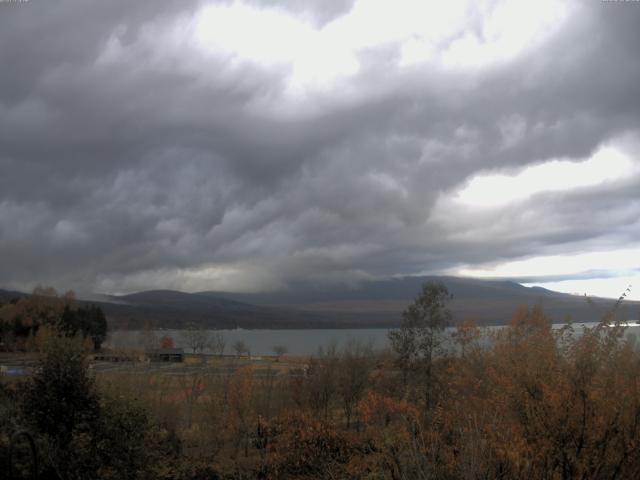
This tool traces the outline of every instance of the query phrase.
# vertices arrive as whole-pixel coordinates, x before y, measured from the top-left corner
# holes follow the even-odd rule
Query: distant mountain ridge
[[[526,287],[516,282],[507,280],[492,280],[447,276],[409,276],[377,281],[365,282],[356,287],[348,288],[304,289],[290,291],[261,293],[236,293],[220,291],[197,292],[202,295],[209,295],[264,305],[294,305],[323,302],[327,301],[332,302],[344,300],[365,300],[376,299],[412,301],[419,292],[422,284],[428,281],[440,281],[444,283],[454,297],[473,298],[503,297],[513,295],[530,297],[573,296],[538,287]]]
[[[514,281],[445,276],[411,276],[363,283],[356,288],[329,288],[322,290],[302,289],[294,291],[255,294],[219,292],[200,292],[200,294],[226,298],[261,305],[269,305],[301,309],[306,311],[343,316],[347,318],[362,318],[367,316],[371,322],[399,324],[402,311],[417,297],[423,283],[429,281],[442,281],[453,296],[450,306],[455,320],[472,319],[483,325],[498,325],[507,323],[520,305],[541,305],[546,313],[554,322],[561,323],[569,319],[581,322],[599,321],[605,313],[615,305],[616,300],[611,299],[593,298],[590,304],[585,297],[567,294],[538,287],[526,287]],[[620,313],[627,318],[639,318],[640,302],[624,301]]]
[[[119,303],[137,305],[147,305],[162,306],[172,308],[184,303],[188,303],[194,307],[200,306],[207,307],[237,308],[248,307],[246,303],[221,297],[207,296],[171,290],[151,290],[124,295],[114,296],[108,296]]]
[[[18,298],[19,298],[29,295],[27,294],[22,292],[10,290],[6,290],[0,289],[0,303],[6,303]]]
[[[453,296],[450,306],[455,320],[473,319],[480,325],[497,325],[507,323],[520,305],[540,305],[554,322],[564,322],[570,317],[573,321],[598,321],[604,313],[615,305],[615,299],[595,299],[590,305],[584,297],[556,292],[538,287],[526,287],[513,281],[434,276],[404,277],[363,283],[357,287],[307,288],[279,292],[259,293],[206,292],[188,293],[170,290],[153,290],[124,295],[104,296],[104,301],[85,302],[99,305],[105,312],[112,328],[181,328],[191,323],[210,328],[353,328],[394,327],[400,324],[402,312],[418,294],[423,283],[427,281],[442,281]],[[626,318],[639,318],[640,302],[625,301],[621,308],[621,315]],[[25,294],[0,290],[0,301]]]

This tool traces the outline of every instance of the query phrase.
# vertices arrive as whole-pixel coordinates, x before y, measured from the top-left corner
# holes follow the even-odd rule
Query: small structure
[[[184,358],[184,348],[161,348],[147,351],[147,357],[153,362],[183,362]]]
[[[95,362],[115,362],[113,363],[122,362],[131,362],[134,360],[133,356],[129,355],[119,352],[113,352],[106,351],[95,354],[93,358]]]

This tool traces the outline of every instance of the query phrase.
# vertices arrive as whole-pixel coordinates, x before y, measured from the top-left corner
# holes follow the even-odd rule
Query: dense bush
[[[145,408],[133,399],[115,398],[99,393],[94,380],[87,367],[86,354],[80,342],[62,337],[53,337],[50,341],[33,377],[21,386],[16,396],[23,424],[35,434],[45,469],[55,478],[96,480],[157,478],[162,470],[162,464],[175,457],[179,451],[179,444],[172,440],[170,435],[151,420]]]

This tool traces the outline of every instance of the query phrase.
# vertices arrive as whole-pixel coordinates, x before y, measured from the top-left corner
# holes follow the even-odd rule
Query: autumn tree
[[[296,479],[312,479],[385,478],[377,471],[376,476],[364,475],[368,473],[366,464],[361,465],[359,461],[368,448],[364,441],[347,436],[346,432],[338,430],[335,426],[304,413],[298,412],[289,412],[272,420],[267,428],[267,436],[270,440],[267,446],[267,455],[261,478]]]
[[[27,341],[37,337],[39,329],[44,327],[49,333],[53,330],[60,334],[70,337],[78,335],[91,340],[95,350],[99,349],[107,334],[107,323],[103,311],[95,305],[78,306],[73,291],[69,291],[63,294],[58,294],[56,290],[50,287],[36,287],[31,295],[23,297],[8,305],[0,308],[0,337],[6,337],[9,333],[21,342],[21,348],[37,345],[37,341]]]
[[[0,333],[5,341],[10,337],[17,343],[18,349],[23,349],[28,338],[36,335],[40,325],[56,326],[66,306],[74,306],[75,300],[75,295],[71,290],[61,295],[53,288],[37,286],[30,295],[19,298],[0,309]]]
[[[248,345],[242,340],[240,339],[233,343],[233,349],[235,352],[237,357],[239,357],[246,353],[247,354],[249,354],[249,349]]]
[[[178,377],[178,383],[181,393],[182,393],[181,398],[185,404],[187,413],[187,427],[191,429],[193,417],[194,408],[198,401],[205,391],[205,378],[202,371],[197,370],[188,374],[182,375]]]
[[[421,293],[415,300],[403,313],[401,326],[399,330],[390,331],[389,336],[393,349],[398,357],[398,365],[401,369],[406,382],[409,373],[416,373],[424,391],[425,409],[429,409],[432,403],[433,371],[434,358],[440,351],[444,331],[451,321],[451,314],[446,304],[452,298],[445,285],[440,282],[428,282],[422,285]]]
[[[211,333],[210,342],[210,346],[212,353],[219,356],[223,356],[226,345],[226,341],[222,332],[215,331]]]
[[[162,337],[160,341],[160,345],[162,349],[170,349],[174,348],[175,343],[173,337],[169,336],[170,335],[166,335]]]
[[[137,343],[141,346],[147,350],[150,350],[157,347],[159,340],[156,333],[153,328],[152,324],[148,321],[145,321],[142,327],[137,334]]]
[[[276,345],[272,347],[272,350],[276,356],[278,361],[283,355],[285,355],[288,351],[288,350],[286,346],[282,345]]]
[[[460,355],[464,358],[471,347],[472,349],[481,336],[481,331],[473,320],[468,319],[457,325],[455,330],[452,334],[452,338],[455,344],[458,346]]]
[[[323,419],[328,421],[331,411],[331,406],[337,394],[337,387],[339,363],[339,357],[336,344],[332,344],[325,348],[320,348],[317,355],[310,359],[305,385],[309,403],[312,409],[318,414],[322,415]]]
[[[341,356],[337,379],[337,389],[342,401],[343,410],[345,415],[347,428],[351,427],[351,422],[354,415],[357,412],[356,407],[362,398],[369,383],[369,377],[372,367],[372,349],[370,345],[364,345],[355,341],[351,341],[346,346]]]
[[[245,457],[247,458],[250,441],[250,435],[252,423],[252,399],[254,387],[254,370],[253,366],[249,365],[240,368],[236,370],[230,380],[228,387],[229,423],[233,431],[234,439],[234,456],[238,454],[238,449],[242,446],[244,450]]]
[[[210,348],[212,341],[210,334],[206,329],[200,328],[194,324],[189,324],[181,334],[185,345],[190,349],[193,354],[203,353],[206,349]]]
[[[273,394],[280,393],[278,388],[279,371],[269,364],[268,368],[264,369],[261,373],[259,380],[258,396],[257,401],[257,410],[259,414],[268,420],[272,415],[274,400],[278,399],[278,395]]]

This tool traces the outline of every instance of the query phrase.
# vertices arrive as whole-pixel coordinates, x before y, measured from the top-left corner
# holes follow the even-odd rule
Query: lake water
[[[391,329],[371,328],[373,329],[293,329],[271,330],[216,330],[224,336],[226,345],[225,354],[233,354],[232,344],[239,340],[247,344],[252,355],[273,355],[273,346],[280,345],[285,346],[290,354],[297,355],[309,355],[317,353],[320,346],[325,349],[334,343],[339,350],[350,342],[358,342],[371,345],[375,350],[382,350],[389,347],[388,333]],[[110,333],[105,346],[109,348],[128,347],[141,347],[145,345],[159,345],[159,339],[166,335],[173,337],[176,347],[184,347],[188,353],[187,341],[183,330],[156,330],[154,331],[115,331]],[[626,335],[640,335],[640,326],[629,326]],[[574,324],[575,331],[579,333],[582,325],[589,327],[594,327],[595,323],[587,324]],[[486,332],[504,327],[485,327]],[[564,324],[557,324],[553,328],[561,328]],[[449,329],[449,335],[454,329]]]

